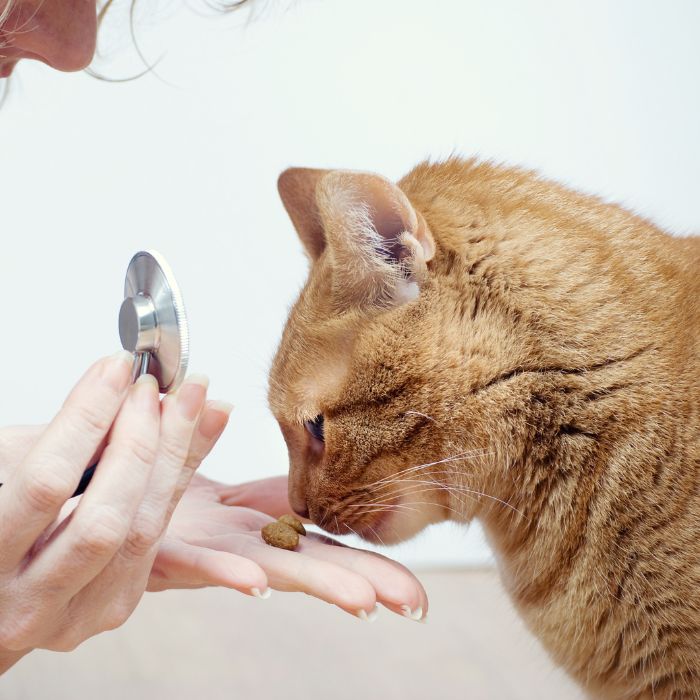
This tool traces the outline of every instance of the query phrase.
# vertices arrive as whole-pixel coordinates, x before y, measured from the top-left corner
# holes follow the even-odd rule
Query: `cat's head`
[[[442,486],[455,450],[450,425],[460,392],[453,372],[461,359],[450,348],[450,304],[442,303],[447,277],[434,272],[439,242],[426,221],[399,186],[377,175],[356,172],[289,169],[279,179],[279,192],[311,262],[308,280],[291,311],[270,375],[269,400],[288,446],[290,458],[290,502],[295,510],[336,533],[355,531],[372,540],[399,541],[449,514],[449,504]]]

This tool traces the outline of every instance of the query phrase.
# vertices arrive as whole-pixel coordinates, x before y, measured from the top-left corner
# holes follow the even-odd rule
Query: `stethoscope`
[[[133,379],[150,372],[157,380],[162,394],[175,391],[184,378],[189,358],[189,335],[184,305],[180,291],[170,267],[160,253],[151,250],[135,253],[128,266],[125,281],[124,298],[119,313],[119,334],[123,348],[135,355]]]
[[[137,252],[132,258],[127,269],[124,288],[124,299],[121,305],[118,324],[121,343],[124,349],[134,354],[132,381],[147,372],[156,378],[161,394],[175,391],[181,383],[186,372],[189,356],[189,335],[183,299],[171,269],[161,254],[153,250]],[[85,471],[73,496],[81,495],[88,486],[97,466],[95,463]]]

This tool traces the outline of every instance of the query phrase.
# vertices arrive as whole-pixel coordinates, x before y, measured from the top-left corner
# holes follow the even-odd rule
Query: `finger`
[[[270,588],[282,591],[294,591],[303,592],[337,606],[353,615],[366,619],[372,619],[376,604],[376,595],[373,587],[365,578],[340,565],[309,556],[300,551],[289,551],[272,547],[264,543],[260,535],[246,534],[208,538],[207,543],[210,547],[232,552],[253,560],[266,572]]]
[[[161,419],[158,452],[146,491],[133,520],[131,529],[124,544],[122,555],[127,559],[137,560],[155,554],[154,548],[165,529],[172,513],[171,501],[178,486],[182,481],[188,482],[192,472],[187,462],[191,443],[199,418],[205,404],[208,379],[202,375],[191,375],[174,394],[168,395],[161,403]]]
[[[110,443],[106,449],[92,482],[66,526],[58,529],[27,569],[26,575],[40,587],[42,580],[72,596],[93,580],[108,564],[122,546],[131,528],[135,514],[145,492],[157,453],[160,422],[159,398],[156,380],[150,375],[142,375],[133,386],[115,422]]]
[[[0,485],[8,480],[8,467],[12,470],[22,463],[43,433],[46,431],[47,425],[25,425],[0,428]],[[87,463],[91,465],[97,462],[107,442],[107,436],[105,436]]]
[[[1,459],[6,464],[0,465],[0,470],[6,465],[18,464],[22,462],[41,435],[46,429],[47,425],[23,425],[19,426],[9,426],[0,428],[0,451]]]
[[[428,613],[428,600],[427,595],[420,581],[403,565],[379,554],[337,544],[333,545],[327,544],[328,538],[310,533],[305,537],[300,538],[299,551],[322,560],[339,564],[360,575],[372,584],[375,590],[378,602],[395,612],[410,619],[423,620]]]
[[[191,443],[188,458],[191,467],[196,469],[211,451],[226,427],[234,405],[227,402],[218,401],[207,401],[201,415]]]
[[[63,504],[73,493],[88,462],[109,430],[123,401],[130,383],[133,358],[131,354],[123,352],[98,362],[89,369],[70,394],[62,408],[38,440],[10,481],[0,489],[0,549],[0,571],[7,571],[16,567],[26,555],[41,532],[54,520]]]
[[[242,506],[254,509],[268,514],[275,518],[279,517],[284,514],[294,512],[288,501],[288,477],[284,475],[255,481],[233,486],[223,486],[218,489],[222,504],[233,506]]]
[[[181,541],[165,538],[161,544],[151,574],[148,590],[163,590],[171,588],[186,588],[210,586],[221,586],[237,590],[243,593],[259,597],[267,597],[268,585],[267,576],[260,566],[251,560],[232,553],[189,544]]]
[[[177,501],[172,498],[184,473],[192,473],[188,466],[188,457],[195,430],[204,409],[208,379],[201,375],[191,375],[176,392],[166,397],[161,404],[161,418],[157,457],[144,494],[123,545],[111,562],[99,573],[92,586],[80,595],[94,605],[99,600],[121,600],[118,608],[130,610],[136,605],[147,586],[154,561],[158,555],[160,539],[165,531]]]
[[[193,474],[213,448],[226,427],[233,407],[231,403],[220,401],[207,401],[202,411],[190,445],[190,448],[183,473],[172,496],[168,514],[169,518],[189,483]]]

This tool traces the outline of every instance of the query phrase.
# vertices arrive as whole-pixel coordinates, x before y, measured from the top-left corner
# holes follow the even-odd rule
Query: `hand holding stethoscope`
[[[265,546],[258,530],[267,522],[290,509],[286,495],[286,476],[234,486],[215,483],[193,473],[224,432],[231,408],[229,404],[206,400],[207,379],[192,375],[178,387],[187,363],[187,338],[181,299],[168,268],[154,253],[138,253],[130,265],[120,319],[120,335],[127,350],[95,363],[77,384],[53,421],[46,427],[0,430],[0,466],[9,466],[0,498],[0,673],[33,648],[70,650],[88,637],[124,623],[146,590],[221,585],[264,599],[270,587],[308,593],[361,618],[371,620],[376,602],[403,616],[420,619],[427,610],[427,597],[417,578],[399,564],[369,552],[338,546],[322,536],[311,534],[297,553]],[[87,485],[93,472],[95,476],[79,500],[70,496]],[[98,458],[97,469],[83,471]],[[170,391],[160,401],[159,391]]]
[[[229,409],[224,404],[207,405],[207,378],[194,375],[181,384],[187,361],[187,331],[182,303],[167,265],[156,253],[138,253],[132,260],[127,273],[125,301],[120,314],[120,333],[126,350],[95,363],[73,389],[62,408],[5,478],[0,497],[0,658],[34,648],[69,649],[97,632],[117,626],[129,616],[145,590],[160,541],[174,509],[202,457],[211,449],[226,425]],[[69,497],[85,489],[94,473],[90,486],[80,500]],[[100,463],[84,473],[85,467],[97,455]],[[159,391],[170,391],[161,402]]]

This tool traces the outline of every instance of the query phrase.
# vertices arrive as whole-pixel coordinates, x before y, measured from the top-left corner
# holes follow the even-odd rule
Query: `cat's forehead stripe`
[[[323,403],[338,395],[347,377],[350,361],[349,357],[336,356],[332,358],[325,358],[317,363],[311,363],[307,365],[307,371],[298,376],[294,383],[293,394],[298,399],[296,403],[297,421],[305,420],[319,412]]]

